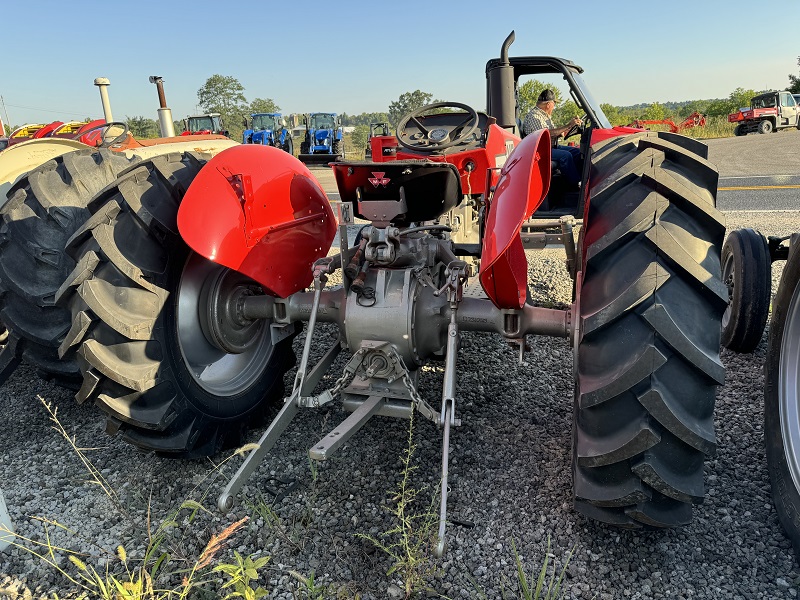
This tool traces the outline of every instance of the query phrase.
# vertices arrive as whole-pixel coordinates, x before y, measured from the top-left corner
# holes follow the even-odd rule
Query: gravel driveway
[[[571,509],[570,445],[572,398],[572,351],[567,340],[536,338],[522,366],[501,339],[487,334],[465,334],[459,360],[458,405],[463,423],[451,436],[449,550],[429,580],[431,590],[450,598],[518,598],[514,543],[527,573],[539,570],[550,542],[551,558],[560,569],[572,550],[565,582],[566,598],[796,598],[800,576],[790,544],[782,532],[771,502],[762,427],[764,340],[752,356],[723,352],[728,378],[719,391],[716,414],[718,453],[706,466],[707,500],[695,509],[693,523],[683,529],[651,532],[620,531],[585,520]],[[19,532],[41,540],[45,528],[34,516],[52,519],[74,530],[72,534],[49,527],[53,542],[87,552],[87,562],[101,570],[121,543],[132,561],[144,556],[148,512],[153,523],[161,522],[187,498],[201,502],[209,508],[190,523],[181,518],[167,537],[176,568],[197,557],[212,534],[245,515],[252,518],[229,542],[230,550],[272,556],[261,583],[278,598],[302,597],[292,570],[330,586],[329,597],[399,598],[399,577],[386,575],[393,561],[357,534],[377,535],[394,527],[389,500],[401,477],[401,458],[408,440],[406,422],[374,418],[330,460],[311,469],[306,450],[347,415],[340,410],[303,411],[244,490],[245,499],[254,504],[273,476],[298,484],[266,512],[270,499],[254,508],[239,503],[230,515],[219,515],[213,507],[223,479],[210,461],[173,461],[138,453],[117,439],[106,437],[96,408],[76,405],[70,392],[39,380],[29,367],[20,367],[0,392],[0,484]],[[14,549],[0,556],[0,598],[39,597],[57,591],[61,598],[75,597],[75,588],[32,556]],[[569,303],[572,285],[563,267],[563,251],[529,253],[533,300]],[[418,510],[423,512],[439,477],[441,438],[430,422],[416,424],[413,486],[423,490]],[[799,213],[727,213],[728,228],[753,227],[770,234],[787,234],[800,228]],[[39,398],[57,408],[60,421],[118,494],[117,507],[90,479],[77,454],[54,429]],[[443,370],[437,366],[421,373],[421,391],[437,406]],[[773,288],[777,287],[781,265],[773,268]],[[332,339],[333,329],[325,329],[319,339]],[[73,574],[77,569],[61,558],[61,564]]]

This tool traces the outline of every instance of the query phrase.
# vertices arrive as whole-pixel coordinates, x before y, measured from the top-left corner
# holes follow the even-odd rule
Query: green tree
[[[203,110],[210,113],[218,113],[222,116],[223,124],[232,139],[241,139],[243,131],[242,121],[244,116],[248,114],[249,107],[243,93],[245,89],[235,77],[216,74],[208,78],[203,86],[197,91],[198,103]]]
[[[539,96],[544,89],[551,89],[555,96],[555,102],[557,107],[562,101],[561,92],[558,88],[549,85],[539,80],[531,79],[519,86],[518,93],[518,104],[520,119],[524,119],[528,112],[535,107]]]
[[[555,107],[552,117],[553,123],[557,126],[562,126],[569,122],[574,116],[583,117],[584,112],[573,100],[569,100]]]
[[[664,108],[659,102],[654,102],[646,108],[642,114],[642,119],[647,120],[661,120],[666,118],[666,112]]]
[[[729,107],[728,114],[734,112],[740,108],[745,107],[749,107],[752,98],[757,95],[757,91],[750,89],[746,90],[742,88],[736,88],[729,96]]]
[[[416,90],[413,92],[408,92],[401,94],[397,101],[390,103],[388,116],[391,123],[396,126],[403,116],[428,104],[432,103],[433,94]]]
[[[630,121],[621,111],[618,107],[612,105],[607,103],[603,103],[599,106],[609,120],[613,127],[614,126],[627,125]]]
[[[159,137],[160,133],[158,122],[143,116],[138,116],[134,117],[126,117],[126,122],[131,134],[136,138],[143,139]]]
[[[366,147],[369,134],[369,125],[356,125],[354,131],[350,134],[352,143],[357,150],[362,152]]]
[[[249,111],[251,114],[258,113],[279,113],[281,109],[271,98],[256,98],[249,104]]]
[[[800,76],[796,76],[791,74],[789,74],[790,85],[789,85],[788,89],[791,93],[796,94],[800,93]],[[800,56],[798,56],[797,64],[800,66]]]

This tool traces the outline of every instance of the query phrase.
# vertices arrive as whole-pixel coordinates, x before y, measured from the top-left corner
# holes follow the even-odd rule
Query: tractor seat
[[[406,226],[411,223],[435,220],[459,204],[463,197],[460,178],[456,166],[446,162],[422,161],[392,161],[380,163],[333,163],[332,166],[342,202],[352,202],[355,216],[372,222],[377,226]]]

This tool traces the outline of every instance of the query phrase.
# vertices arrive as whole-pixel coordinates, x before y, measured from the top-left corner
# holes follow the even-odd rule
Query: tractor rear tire
[[[63,353],[76,346],[84,382],[75,398],[81,403],[91,399],[107,416],[107,433],[120,432],[125,440],[145,450],[183,457],[209,456],[224,447],[239,445],[248,426],[261,422],[272,402],[283,397],[283,375],[294,363],[291,335],[273,345],[268,321],[254,322],[239,354],[229,353],[210,343],[205,332],[216,325],[217,312],[211,313],[211,291],[220,281],[242,282],[251,291],[258,286],[253,282],[190,251],[177,230],[177,213],[181,200],[193,179],[205,163],[198,154],[168,154],[145,161],[131,169],[91,203],[92,215],[66,246],[77,265],[58,292],[58,302],[69,304],[73,324],[60,349]]]
[[[778,517],[793,545],[796,556],[800,558],[800,415],[800,388],[797,377],[800,367],[800,243],[795,242],[791,246],[790,254],[784,268],[774,304],[774,308],[770,325],[765,370],[764,427],[767,463],[773,498]]]
[[[773,132],[773,125],[771,121],[767,120],[761,120],[758,125],[758,132],[761,134],[767,134]]]
[[[576,383],[573,432],[573,476],[575,509],[594,519],[627,528],[680,526],[691,521],[693,503],[702,502],[704,495],[703,470],[705,457],[716,451],[713,417],[716,386],[724,382],[724,368],[719,358],[720,320],[727,304],[727,291],[720,277],[720,251],[725,231],[724,218],[715,208],[718,172],[706,159],[707,147],[693,140],[665,132],[644,132],[600,142],[592,148],[590,197],[581,238],[581,269],[577,280]]]
[[[333,142],[332,153],[344,159],[344,152],[343,143],[340,139]]]
[[[308,142],[301,142],[300,149],[300,154],[309,154],[310,152],[310,146]]]
[[[64,335],[70,328],[71,318],[68,309],[54,305],[56,292],[75,265],[73,259],[63,252],[67,240],[90,215],[87,206],[93,196],[115,180],[121,172],[135,162],[118,153],[103,149],[86,149],[68,153],[47,162],[28,173],[8,191],[6,202],[0,210],[3,222],[0,234],[0,318],[10,331],[10,351],[16,356],[5,356],[4,366],[12,362],[11,368],[4,368],[0,373],[0,384],[13,372],[13,367],[21,359],[37,368],[44,377],[73,388],[80,382],[80,374],[74,355],[68,355],[59,361],[58,347]]]
[[[761,233],[752,229],[741,229],[730,232],[722,250],[722,277],[729,293],[729,304],[723,316],[721,341],[723,346],[740,353],[751,353],[761,341],[769,312],[771,293],[771,259],[767,241]]]
[[[291,155],[294,155],[293,144],[292,138],[288,136],[287,135],[286,140],[282,146],[282,149],[286,152]]]

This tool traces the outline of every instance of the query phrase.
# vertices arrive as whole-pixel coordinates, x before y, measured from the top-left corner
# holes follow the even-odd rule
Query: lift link
[[[255,448],[251,451],[218,498],[217,504],[222,513],[233,509],[235,495],[240,491],[246,481],[264,459],[267,453],[275,444],[280,436],[299,411],[301,404],[301,399],[311,392],[326,372],[341,349],[341,345],[338,340],[308,374],[307,373],[311,344],[322,291],[333,263],[330,259],[324,258],[316,262],[313,267],[315,292],[301,360],[291,394],[285,401],[284,405],[259,440]]]
[[[434,554],[437,558],[441,558],[445,552],[446,544],[445,534],[447,514],[448,478],[450,431],[451,425],[460,425],[460,419],[456,419],[455,413],[456,364],[459,339],[459,335],[456,315],[459,303],[463,295],[463,287],[467,279],[467,264],[463,261],[452,261],[448,266],[446,274],[448,278],[446,285],[436,293],[446,292],[451,312],[451,318],[448,329],[445,369],[442,396],[442,403],[439,424],[443,428],[442,466],[439,525],[437,543]]]

